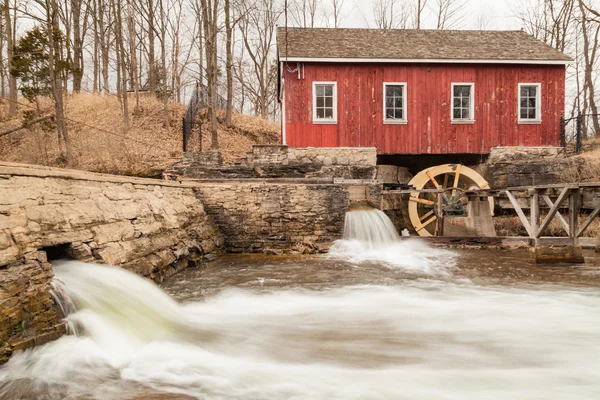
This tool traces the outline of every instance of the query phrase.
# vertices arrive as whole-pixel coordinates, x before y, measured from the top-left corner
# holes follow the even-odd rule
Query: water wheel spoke
[[[425,205],[434,206],[435,204],[435,202],[430,200],[418,198],[419,197],[412,197],[411,195],[410,200],[410,201]]]
[[[445,173],[447,174],[444,174],[444,181],[443,186],[442,186],[444,190],[447,189],[448,185],[449,178],[449,174]]]
[[[433,222],[438,220],[438,217],[434,215],[434,216],[429,219],[418,227],[416,227],[416,231],[419,232],[424,229]]]
[[[430,211],[422,216],[421,218],[420,216],[420,221],[423,221],[434,214],[434,212],[436,211],[432,210]]]
[[[436,180],[434,175],[432,175],[430,171],[427,171],[426,173],[429,178],[434,185],[436,189],[443,189]],[[442,195],[446,202],[449,203],[450,201],[445,193],[442,193]],[[435,196],[433,197],[438,197],[434,195],[436,194],[431,194]]]
[[[452,197],[453,199],[456,194],[456,187],[457,189],[459,184],[460,178],[461,169],[462,165],[460,164],[459,164],[456,169],[455,174],[453,186]]]

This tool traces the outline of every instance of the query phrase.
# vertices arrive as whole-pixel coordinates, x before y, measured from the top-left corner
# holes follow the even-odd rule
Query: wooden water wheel
[[[441,231],[440,216],[438,215],[441,209],[444,215],[455,216],[466,216],[468,199],[464,192],[468,190],[481,189],[489,189],[489,185],[479,173],[472,169],[460,164],[446,164],[428,168],[416,174],[409,183],[417,190],[430,189],[443,189],[441,207],[438,206],[438,193],[412,193],[409,198],[408,211],[411,223],[417,233],[421,236],[437,236]],[[494,199],[490,196],[490,210],[494,209]]]

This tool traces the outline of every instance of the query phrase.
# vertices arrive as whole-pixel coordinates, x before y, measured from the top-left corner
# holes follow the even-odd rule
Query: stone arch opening
[[[73,259],[70,252],[71,243],[65,243],[63,244],[46,247],[39,249],[46,252],[47,259],[49,262],[54,260],[67,259]]]

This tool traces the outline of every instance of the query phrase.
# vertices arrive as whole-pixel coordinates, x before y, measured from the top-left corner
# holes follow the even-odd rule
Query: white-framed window
[[[407,84],[403,82],[384,82],[383,87],[383,106],[384,124],[407,124]]]
[[[337,82],[313,82],[313,123],[318,124],[337,124]]]
[[[541,83],[519,83],[518,88],[519,93],[518,104],[518,119],[519,123],[526,124],[528,123],[533,124],[541,123]]]
[[[451,122],[455,124],[470,124],[474,123],[474,83],[451,83]]]

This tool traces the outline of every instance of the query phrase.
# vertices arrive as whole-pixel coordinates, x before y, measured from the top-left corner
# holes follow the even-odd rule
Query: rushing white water
[[[398,240],[399,236],[392,222],[386,214],[382,211],[377,209],[363,207],[348,211],[345,216],[344,231],[343,238],[346,240],[356,240],[362,243],[364,247],[371,249],[384,247],[392,244]]]
[[[437,280],[412,280],[400,286],[355,285],[326,290],[283,290],[267,292],[227,289],[216,296],[180,305],[148,281],[119,269],[72,262],[54,268],[79,310],[68,317],[84,326],[85,336],[67,336],[39,348],[15,355],[0,372],[0,399],[17,399],[16,393],[37,393],[20,398],[69,399],[115,399],[146,398],[145,391],[180,393],[203,399],[387,399],[533,400],[550,399],[588,400],[600,398],[600,334],[600,295],[597,290],[553,287],[489,287]]]
[[[419,241],[400,240],[398,233],[391,220],[382,210],[366,207],[360,207],[346,212],[343,239],[337,241],[330,250],[329,254],[335,257],[342,258],[354,263],[375,262],[383,263],[391,267],[401,268],[415,272],[447,274],[455,265],[455,254],[449,251],[433,248]]]
[[[52,289],[49,291],[54,301],[59,307],[61,311],[63,318],[65,318],[77,311],[77,308],[68,294],[64,282],[57,278],[55,278],[51,283]],[[71,322],[72,321],[67,321],[67,334],[77,334],[79,328]]]

